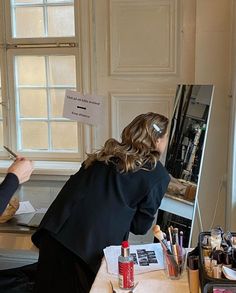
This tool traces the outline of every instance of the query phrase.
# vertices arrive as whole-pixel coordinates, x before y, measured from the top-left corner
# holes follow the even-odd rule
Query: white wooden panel
[[[112,129],[112,137],[119,139],[121,133],[124,127],[130,123],[137,115],[144,113],[150,112],[154,112],[165,115],[165,116],[170,117],[171,115],[172,103],[173,97],[169,95],[165,94],[152,94],[154,95],[148,94],[111,94],[111,107]]]
[[[177,19],[178,5],[178,0],[146,0],[132,1],[110,0],[110,67],[111,74],[153,74],[176,73],[177,39],[178,26]]]

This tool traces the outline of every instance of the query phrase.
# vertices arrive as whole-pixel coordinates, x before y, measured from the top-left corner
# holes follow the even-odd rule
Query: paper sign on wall
[[[65,97],[63,113],[63,117],[73,120],[79,121],[79,122],[88,124],[97,125],[101,123],[103,110],[103,101],[102,97],[97,96],[93,95],[84,95],[77,92],[76,91],[66,90]]]

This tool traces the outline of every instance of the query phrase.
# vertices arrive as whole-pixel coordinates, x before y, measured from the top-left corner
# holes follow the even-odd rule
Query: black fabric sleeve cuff
[[[12,173],[8,173],[3,181],[0,185],[0,213],[1,215],[4,211],[12,196],[15,192],[17,189],[19,185],[19,181],[17,176],[16,175]]]

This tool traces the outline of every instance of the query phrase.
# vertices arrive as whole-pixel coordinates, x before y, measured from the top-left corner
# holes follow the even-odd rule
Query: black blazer
[[[158,162],[156,167],[153,171],[140,170],[136,172],[119,173],[114,165],[96,161],[91,166],[86,169],[82,166],[79,171],[68,180],[48,210],[38,229],[32,237],[33,243],[39,247],[41,238],[44,230],[50,231],[51,235],[68,249],[81,258],[96,272],[101,259],[103,255],[103,250],[106,246],[113,245],[120,245],[123,240],[127,239],[130,231],[136,234],[145,234],[151,226],[156,212],[160,204],[168,185],[170,178],[165,168]]]

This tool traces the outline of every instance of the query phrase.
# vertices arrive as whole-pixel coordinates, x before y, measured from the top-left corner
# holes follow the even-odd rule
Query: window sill
[[[31,177],[34,180],[60,180],[64,178],[66,179],[67,178],[71,175],[77,172],[81,166],[81,162],[72,162],[52,161],[34,161],[34,169],[33,173]],[[0,167],[0,177],[4,177],[6,172],[8,168],[12,163],[14,161],[10,160],[1,160]]]

